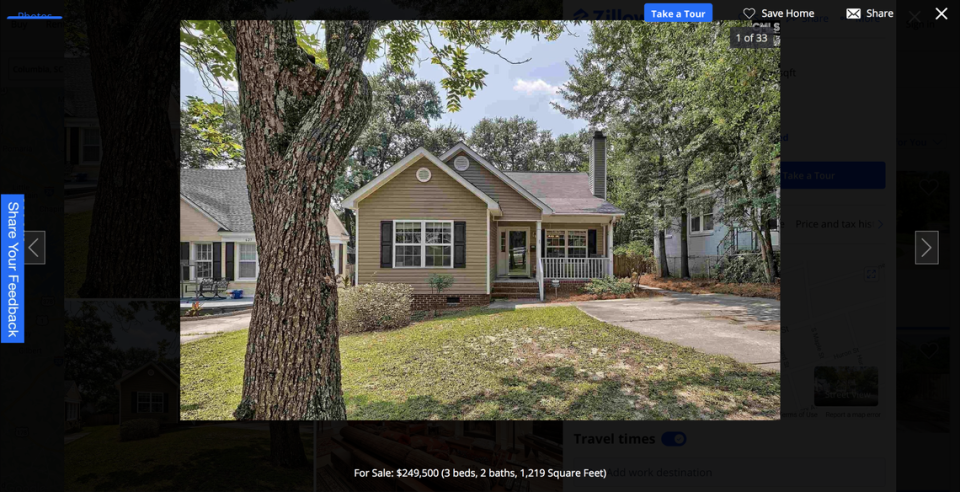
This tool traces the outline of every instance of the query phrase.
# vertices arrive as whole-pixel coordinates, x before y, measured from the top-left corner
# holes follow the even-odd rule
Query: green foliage
[[[125,420],[120,424],[119,435],[121,442],[138,440],[156,437],[159,435],[159,424],[157,420],[148,418],[138,419]]]
[[[181,167],[199,168],[211,165],[227,165],[233,167],[243,164],[244,154],[238,106],[231,103],[208,102],[196,96],[188,96],[186,105],[181,110],[180,159]]]
[[[767,282],[764,267],[764,262],[760,253],[749,253],[745,254],[727,256],[721,259],[717,266],[716,273],[716,280],[723,283],[762,283]],[[780,260],[780,251],[774,252],[774,258],[779,270]]]
[[[448,288],[455,283],[454,277],[451,275],[433,273],[428,279],[428,283],[431,287],[438,294],[442,293],[443,290]]]
[[[589,153],[590,135],[584,130],[574,134],[563,134],[554,139],[550,130],[540,130],[536,121],[518,116],[510,118],[484,118],[473,127],[467,143],[482,156],[489,159],[505,171],[557,171],[561,172],[586,171],[589,164]]]
[[[356,333],[377,330],[385,330],[399,328],[409,324],[411,317],[411,308],[413,289],[410,285],[395,283],[369,283],[338,291],[339,300],[338,315],[339,328],[341,333]]]
[[[646,259],[653,258],[653,253],[652,248],[648,241],[642,240],[634,240],[615,247],[614,252],[615,255],[625,255],[634,258],[644,258]]]
[[[586,283],[582,288],[584,292],[595,295],[601,298],[607,295],[622,296],[634,292],[634,286],[628,278],[618,279],[612,276],[602,278],[593,279]]]

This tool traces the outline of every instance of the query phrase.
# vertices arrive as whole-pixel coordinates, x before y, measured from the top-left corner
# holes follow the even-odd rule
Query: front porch
[[[545,221],[496,221],[491,224],[491,298],[533,298],[544,299],[544,286],[558,280],[565,284],[576,284],[613,275],[612,219],[607,217],[578,218],[568,217],[563,222]]]

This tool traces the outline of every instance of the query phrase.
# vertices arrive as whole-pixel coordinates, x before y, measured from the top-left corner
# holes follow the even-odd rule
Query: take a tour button
[[[712,22],[713,5],[709,3],[648,3],[644,5],[643,21],[648,22]]]
[[[781,167],[781,189],[884,189],[886,185],[886,175],[885,162],[782,162]]]

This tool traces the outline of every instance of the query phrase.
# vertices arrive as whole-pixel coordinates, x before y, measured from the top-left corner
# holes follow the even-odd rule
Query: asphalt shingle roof
[[[64,111],[69,116],[79,118],[97,118],[97,109],[91,71],[90,61],[88,57],[76,57],[74,58],[64,58],[64,87],[65,91],[64,104]]]
[[[221,224],[230,232],[254,232],[253,220],[248,197],[246,178],[245,169],[220,170],[214,169],[180,169],[180,190],[182,194]]]
[[[590,191],[589,177],[587,173],[554,173],[532,172],[505,172],[505,174],[540,200],[553,209],[555,214],[600,213],[625,213],[620,209],[600,198],[594,196]]]

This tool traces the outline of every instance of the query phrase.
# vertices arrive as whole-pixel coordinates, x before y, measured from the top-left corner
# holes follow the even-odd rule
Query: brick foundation
[[[557,288],[557,292],[567,294],[580,293],[582,286],[589,282],[588,280],[560,280],[560,286]],[[554,293],[554,288],[550,279],[544,279],[544,293]]]
[[[413,294],[412,309],[416,311],[454,307],[481,306],[485,306],[490,304],[490,295],[486,294],[469,294],[444,293],[440,294]],[[460,301],[458,304],[447,304],[447,297],[459,297]]]

